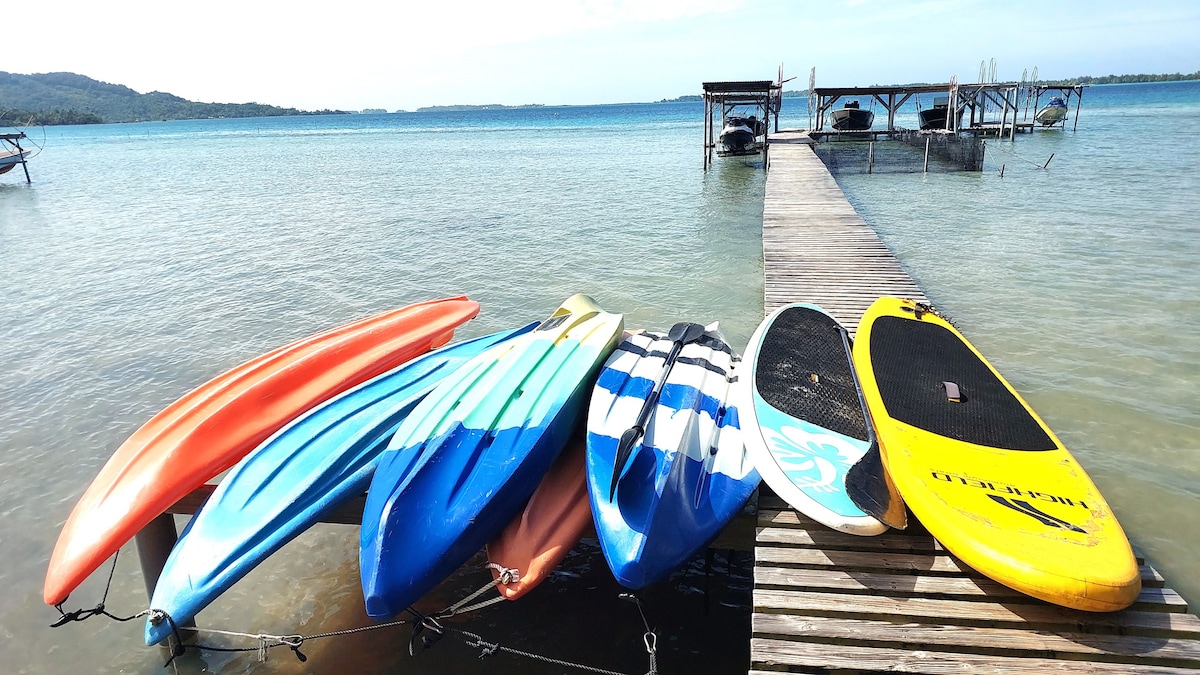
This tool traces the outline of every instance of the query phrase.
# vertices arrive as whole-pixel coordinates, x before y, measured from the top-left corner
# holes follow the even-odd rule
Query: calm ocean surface
[[[464,293],[482,303],[482,313],[458,334],[472,337],[543,317],[574,292],[587,292],[631,325],[663,329],[680,320],[721,321],[728,338],[740,347],[762,316],[761,220],[764,173],[741,160],[719,160],[707,175],[701,169],[702,104],[682,103],[420,114],[198,121],[49,128],[28,187],[18,169],[0,178],[0,333],[5,357],[0,372],[0,662],[6,672],[162,672],[163,654],[141,645],[141,621],[120,624],[99,618],[50,630],[57,613],[40,602],[45,566],[61,525],[82,491],[118,444],[156,411],[208,378],[273,347],[348,320],[423,299]],[[1187,599],[1200,598],[1200,129],[1200,82],[1088,88],[1077,133],[1041,132],[990,144],[982,174],[839,175],[847,196],[932,298],[1034,405],[1095,478],[1136,545]],[[648,669],[637,609],[622,600],[595,547],[584,545],[553,580],[522,601],[485,610],[455,625],[512,646],[630,673]],[[254,633],[307,634],[368,624],[358,586],[356,529],[321,525],[290,544],[199,616],[201,626]],[[748,554],[716,555],[709,595],[703,558],[647,596],[647,614],[659,631],[661,667],[678,672],[743,670],[748,660]],[[483,662],[454,638],[410,659],[405,628],[306,643],[307,664],[280,650],[264,665],[251,654],[191,652],[180,661],[181,672],[564,672],[560,669],[502,654]],[[115,615],[130,615],[147,605],[132,545],[121,556],[106,603]],[[433,605],[451,603],[489,577],[468,571],[439,588]],[[107,567],[73,595],[67,608],[96,605],[103,593]],[[804,99],[787,100],[781,126],[805,126]],[[231,638],[205,637],[206,643],[247,646]]]

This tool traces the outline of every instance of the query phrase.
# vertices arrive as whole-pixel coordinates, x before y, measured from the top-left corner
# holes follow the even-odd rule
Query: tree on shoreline
[[[1200,71],[1190,74],[1177,73],[1167,74],[1138,74],[1095,76],[1081,76],[1060,80],[1049,80],[1039,81],[1038,84],[1051,86],[1062,85],[1060,86],[1098,84],[1116,84],[1185,81],[1200,80]]]
[[[38,126],[99,124],[105,122],[102,118],[92,113],[82,112],[75,110],[64,110],[58,109],[35,111],[28,111],[17,109],[8,109],[0,108],[0,126],[11,126],[15,127]]]
[[[0,72],[0,98],[11,113],[23,112],[24,117],[11,115],[20,124],[27,124],[30,115],[35,117],[34,124],[81,124],[219,118],[234,118],[345,113],[331,110],[307,111],[256,103],[231,104],[194,102],[165,92],[153,92],[142,94],[127,87],[98,81],[88,77],[72,73],[52,73],[28,75]]]

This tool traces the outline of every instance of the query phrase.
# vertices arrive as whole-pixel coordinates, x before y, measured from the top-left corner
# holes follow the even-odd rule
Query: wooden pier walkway
[[[1200,619],[1188,613],[1185,601],[1141,557],[1143,590],[1133,607],[1118,613],[1091,613],[1061,608],[1016,592],[988,579],[954,558],[914,521],[908,530],[868,538],[838,533],[799,515],[764,486],[760,495],[755,551],[751,655],[751,675],[784,672],[813,673],[877,672],[1034,674],[1039,673],[1184,673],[1200,671]],[[925,300],[923,294],[871,228],[855,212],[802,134],[791,132],[772,137],[763,219],[766,311],[794,301],[815,302],[854,331],[866,307],[881,294]]]
[[[771,140],[763,217],[764,293],[767,312],[787,303],[802,301],[815,303],[837,318],[854,334],[861,316],[874,299],[881,295],[895,295],[923,301],[927,299],[878,236],[853,209],[829,172],[807,142],[807,135],[801,132],[778,132]]]

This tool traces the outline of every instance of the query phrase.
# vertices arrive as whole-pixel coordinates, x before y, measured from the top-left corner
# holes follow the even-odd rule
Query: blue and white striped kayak
[[[491,349],[471,361],[437,387],[398,429],[370,485],[360,533],[360,571],[367,612],[374,619],[388,619],[406,609],[480,550],[521,510],[568,440],[579,418],[596,373],[622,336],[622,315],[603,312],[590,298],[576,294],[533,332]]]
[[[620,436],[634,425],[643,406],[663,374],[674,342],[662,334],[646,333],[630,335],[607,362],[593,391],[587,422],[587,474],[590,501],[602,551],[617,580],[627,588],[638,589],[661,580],[710,542],[743,506],[760,481],[744,451],[738,424],[738,411],[726,401],[737,358],[713,325],[699,340],[684,345],[665,379],[652,415],[629,460],[614,468]],[[621,474],[610,500],[614,470]]]
[[[398,426],[435,386],[467,361],[486,350],[532,330],[537,323],[441,348],[366,382],[311,410],[266,440],[232,468],[188,526],[170,554],[154,591],[151,607],[166,611],[177,624],[187,621],[276,550],[318,521],[323,513],[365,491],[379,457]],[[166,621],[146,626],[146,644],[157,644],[171,633]]]

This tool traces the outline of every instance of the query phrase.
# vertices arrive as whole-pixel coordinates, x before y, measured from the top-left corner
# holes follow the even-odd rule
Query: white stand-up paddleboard
[[[794,304],[777,309],[761,323],[749,341],[731,397],[739,412],[743,439],[750,457],[764,482],[792,507],[832,529],[856,535],[877,535],[888,527],[856,506],[846,492],[846,472],[865,454],[874,438],[852,369],[848,338],[838,321],[814,305]]]

